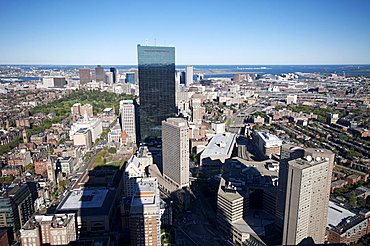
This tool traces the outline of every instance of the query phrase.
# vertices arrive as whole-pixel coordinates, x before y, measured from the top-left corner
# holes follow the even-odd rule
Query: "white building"
[[[71,129],[69,133],[71,141],[73,139],[73,135],[79,130],[83,128],[86,128],[90,130],[91,132],[92,142],[96,142],[97,137],[98,139],[102,132],[102,121],[98,118],[88,118],[84,117],[83,119],[80,119],[76,122],[72,124]]]
[[[90,129],[86,128],[80,128],[73,136],[73,142],[74,146],[85,146],[88,150],[92,145],[92,137]]]
[[[270,159],[273,154],[280,154],[280,150],[282,145],[282,140],[280,140],[277,136],[270,134],[266,132],[254,132],[253,137],[258,148],[260,152],[266,156],[270,157]]]
[[[288,95],[286,101],[287,105],[293,104],[297,104],[297,95]]]
[[[67,81],[65,77],[61,76],[45,76],[47,77],[43,77],[42,82],[43,80],[43,86],[46,88],[62,88],[66,87],[67,83]]]
[[[211,127],[213,131],[214,129],[215,133],[216,134],[221,134],[225,133],[225,123],[211,123]]]
[[[58,159],[56,165],[58,170],[59,170],[67,176],[71,174],[76,163],[76,159],[75,159],[71,157],[63,157]]]
[[[163,175],[168,181],[173,183],[179,188],[185,187],[189,185],[189,141],[188,136],[189,128],[188,123],[185,119],[179,118],[169,118],[165,121],[162,121],[162,149],[163,171]]]
[[[186,82],[185,80],[186,86],[187,86],[191,85],[193,82],[193,66],[186,66]]]
[[[136,154],[129,159],[126,165],[124,173],[124,196],[127,197],[131,197],[133,194],[136,181],[137,178],[141,178],[146,176],[145,172],[147,167],[153,164],[153,160],[152,155],[149,151],[147,147],[140,147]]]
[[[112,128],[111,129],[108,134],[108,143],[112,143],[118,146],[122,143],[122,132],[121,128],[119,124],[119,122],[117,122],[115,126]]]
[[[200,166],[206,167],[207,166],[211,167],[212,166],[219,166],[220,163],[224,164],[227,159],[231,158],[232,152],[234,148],[236,141],[236,135],[231,133],[224,133],[222,134],[216,134],[210,141],[205,149],[202,153],[200,157]]]
[[[123,100],[121,101],[120,102],[120,109],[121,115],[122,131],[126,132],[128,136],[128,142],[130,142],[134,144],[136,144],[136,103],[132,100]]]

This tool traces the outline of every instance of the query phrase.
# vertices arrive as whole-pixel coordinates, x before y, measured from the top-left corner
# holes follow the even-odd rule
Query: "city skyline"
[[[261,2],[237,1],[230,3],[222,1],[213,1],[211,6],[208,2],[182,4],[178,2],[169,2],[153,3],[145,1],[136,2],[130,1],[125,2],[113,1],[106,5],[96,1],[63,2],[38,1],[30,3],[26,1],[1,1],[0,6],[0,26],[5,39],[0,40],[0,64],[73,64],[77,65],[100,64],[137,64],[135,48],[138,43],[143,45],[174,46],[177,50],[177,64],[219,65],[250,64],[272,65],[295,64],[370,64],[370,50],[367,45],[370,41],[370,33],[367,28],[370,22],[370,2],[360,1],[357,5],[347,1],[314,1],[306,2],[286,1],[277,3],[272,1]],[[63,18],[54,17],[55,10],[62,14]],[[105,7],[111,11],[101,11]],[[98,20],[93,22],[96,15]]]

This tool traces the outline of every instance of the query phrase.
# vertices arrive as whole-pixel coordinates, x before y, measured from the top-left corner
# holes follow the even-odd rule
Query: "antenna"
[[[148,39],[145,40],[145,45],[148,46]]]

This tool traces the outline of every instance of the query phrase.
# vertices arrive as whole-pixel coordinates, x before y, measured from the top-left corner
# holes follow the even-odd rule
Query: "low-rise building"
[[[76,159],[75,159],[71,157],[62,157],[64,158],[59,158],[56,163],[56,170],[60,171],[61,172],[67,176],[71,174],[74,167],[76,163]]]
[[[342,207],[335,203],[330,201],[329,203],[328,214],[327,239],[329,243],[339,243],[352,244],[357,242],[360,238],[364,236],[370,232],[369,220],[370,219],[362,215],[357,215],[349,210]]]
[[[108,143],[111,143],[117,146],[117,147],[121,145],[122,141],[122,131],[120,126],[118,122],[117,123],[113,128],[112,127],[108,134]]]
[[[33,163],[31,156],[31,152],[25,149],[20,149],[20,150],[13,154],[8,157],[8,165],[17,166],[21,166],[25,167],[27,165],[31,163]]]
[[[15,166],[11,166],[10,165],[3,167],[1,170],[2,176],[18,176],[22,174],[23,172],[23,167],[19,165]]]
[[[281,150],[282,142],[277,136],[264,132],[254,132],[253,137],[260,152],[264,155],[271,158],[272,155],[275,154],[279,155]]]
[[[220,169],[227,159],[230,159],[236,142],[236,135],[231,133],[224,133],[222,134],[216,134],[210,141],[205,149],[200,156],[200,165],[203,170],[209,169]]]
[[[45,157],[46,158],[42,158],[34,161],[34,165],[35,171],[36,174],[45,175],[47,175],[47,158]]]
[[[76,240],[77,236],[76,219],[74,214],[56,214],[52,215],[39,215],[30,220],[24,225],[20,231],[22,246],[46,245],[67,245],[72,241]]]

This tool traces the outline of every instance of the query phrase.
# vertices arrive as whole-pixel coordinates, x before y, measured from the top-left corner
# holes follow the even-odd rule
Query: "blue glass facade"
[[[138,45],[138,59],[139,81],[140,109],[140,118],[141,140],[145,142],[149,138],[161,138],[161,121],[170,117],[174,117],[177,112],[175,104],[175,47],[169,47],[143,46]]]
[[[113,67],[111,67],[110,69],[110,73],[111,71],[113,75],[113,83],[117,83],[117,78],[118,80],[117,75],[117,69]]]
[[[127,72],[126,74],[125,83],[135,84],[135,73],[131,72]]]

